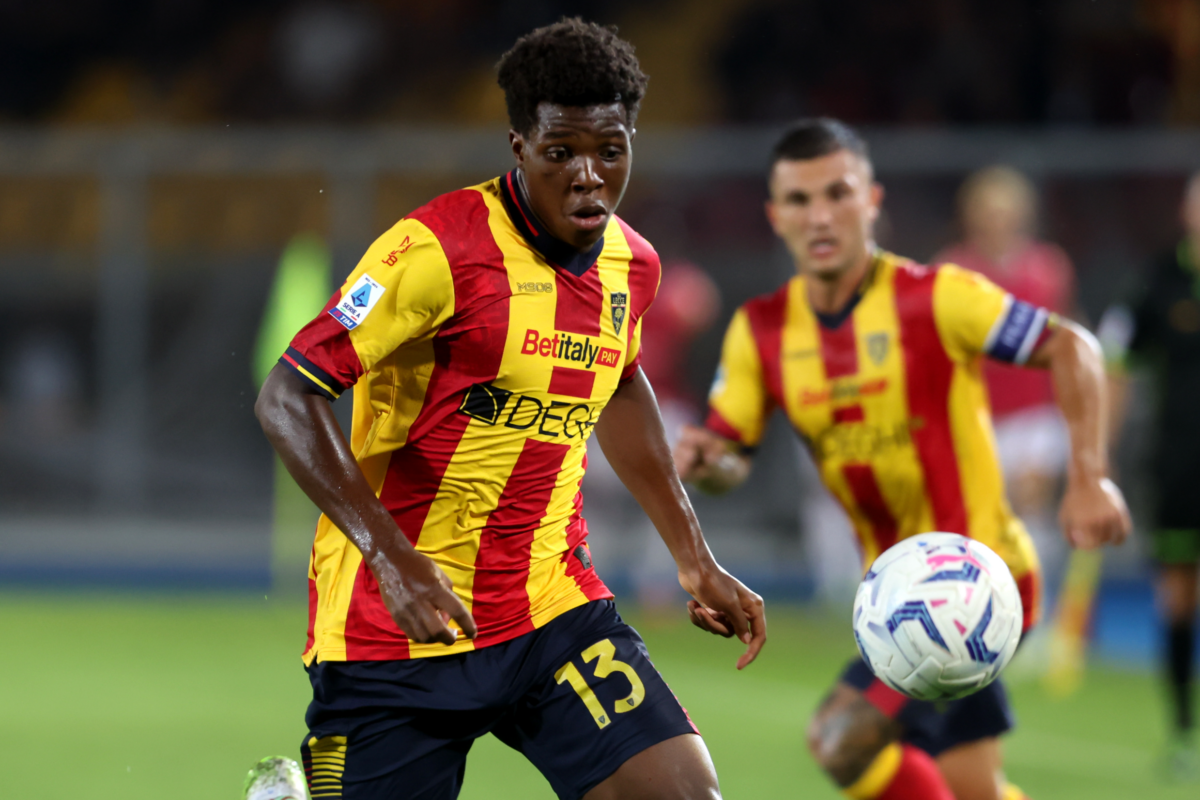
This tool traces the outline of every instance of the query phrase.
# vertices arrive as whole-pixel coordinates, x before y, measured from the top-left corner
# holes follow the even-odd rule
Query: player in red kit
[[[955,264],[983,275],[1019,300],[1067,316],[1073,311],[1075,282],[1073,265],[1061,247],[1035,237],[1037,201],[1034,186],[1024,175],[1008,167],[995,166],[971,174],[959,191],[959,214],[964,238],[938,254],[933,262]],[[1053,525],[1043,519],[1052,516],[1053,498],[1066,464],[1069,444],[1065,424],[1055,403],[1051,379],[1047,373],[989,361],[983,367],[1006,486],[1016,512],[1036,528]]]

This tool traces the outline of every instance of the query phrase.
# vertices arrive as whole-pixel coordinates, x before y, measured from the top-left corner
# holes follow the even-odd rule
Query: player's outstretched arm
[[[1030,366],[1048,368],[1052,374],[1057,401],[1068,426],[1071,448],[1067,487],[1060,512],[1060,523],[1065,537],[1074,547],[1091,548],[1107,544],[1121,544],[1128,536],[1132,527],[1129,513],[1121,492],[1109,476],[1106,374],[1099,344],[1087,330],[1070,321],[1060,321],[1051,335],[1033,354],[1028,362]]]
[[[748,646],[737,665],[740,670],[755,659],[766,641],[766,621],[762,598],[750,590],[718,565],[709,550],[689,500],[676,472],[655,398],[648,381],[639,368],[633,378],[616,391],[597,422],[595,431],[605,455],[615,471],[652,521],[676,561],[681,586],[695,599],[689,602],[689,615],[693,623],[702,629],[727,637],[735,635]]]
[[[331,403],[287,368],[277,365],[265,381],[254,409],[266,435],[294,479],[319,508],[358,547],[379,584],[383,600],[397,625],[411,638],[419,642],[455,643],[456,633],[445,624],[453,618],[470,639],[476,634],[474,619],[451,589],[450,579],[427,557],[416,551],[374,493],[358,465],[333,414]]]
[[[737,444],[705,428],[685,424],[673,453],[676,470],[683,481],[691,483],[707,494],[720,495],[741,485],[749,476],[751,465],[750,457],[739,452]]]

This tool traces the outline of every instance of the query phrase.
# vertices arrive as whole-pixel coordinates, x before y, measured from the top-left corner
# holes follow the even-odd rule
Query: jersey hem
[[[412,652],[413,646],[422,647],[419,643],[406,639],[375,645],[355,646],[355,659],[348,659],[346,647],[327,648],[315,646],[306,651],[302,657],[305,666],[323,662],[415,660],[461,654],[483,649],[515,639],[539,629],[567,612],[591,602],[614,599],[613,593],[601,584],[603,591],[595,596],[588,596],[581,592],[562,605],[553,605],[539,612],[538,617],[550,613],[551,615],[534,624],[532,628],[515,625],[505,632],[488,635],[484,644],[476,645],[476,640],[460,639],[453,645],[445,646],[445,651]]]

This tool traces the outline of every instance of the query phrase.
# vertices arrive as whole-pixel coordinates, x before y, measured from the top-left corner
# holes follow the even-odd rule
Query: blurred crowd
[[[617,24],[635,43],[652,80],[647,113],[656,120],[681,123],[775,121],[808,114],[827,114],[857,123],[1019,123],[1156,125],[1200,121],[1200,0],[1070,0],[997,4],[986,0],[594,0],[444,0],[434,3],[415,0],[54,0],[36,3],[0,1],[0,120],[98,123],[276,121],[500,122],[504,111],[492,79],[492,64],[520,33],[568,14]]]

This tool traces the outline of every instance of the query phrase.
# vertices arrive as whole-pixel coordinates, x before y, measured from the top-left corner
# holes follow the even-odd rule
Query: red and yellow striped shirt
[[[360,552],[324,515],[318,524],[310,569],[310,626],[305,661],[402,659],[458,653],[513,639],[586,602],[612,596],[592,567],[579,487],[586,465],[586,440],[610,396],[637,371],[642,317],[656,294],[660,273],[659,259],[647,242],[615,216],[592,252],[580,254],[548,236],[514,187],[513,174],[443,196],[404,218],[376,241],[322,313],[299,333],[281,360],[331,399],[355,386],[351,448],[366,477],[411,543],[444,570],[478,624],[478,637],[449,646],[411,642],[394,624]]]
[[[985,387],[980,376],[982,355],[1021,365],[1046,336],[1052,316],[1043,310],[1018,301],[981,276],[951,265],[931,270],[888,253],[879,253],[863,286],[842,319],[821,318],[809,304],[804,277],[795,277],[775,293],[754,299],[738,310],[727,331],[718,375],[711,392],[707,428],[748,448],[758,444],[772,408],[782,409],[811,452],[826,486],[846,510],[858,535],[865,565],[901,538],[935,530],[969,535],[993,548],[1008,564],[1022,593],[1028,627],[1040,614],[1038,561],[1031,539],[1007,503],[995,448]]]

